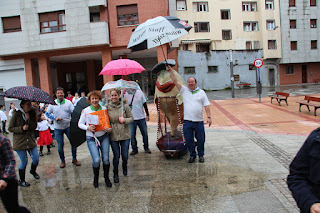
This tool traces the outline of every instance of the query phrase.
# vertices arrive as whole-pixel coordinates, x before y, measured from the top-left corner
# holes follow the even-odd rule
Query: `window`
[[[231,19],[231,17],[230,10],[221,10],[221,18],[222,20]]]
[[[286,74],[294,74],[294,69],[293,65],[287,65],[286,68]]]
[[[225,40],[231,40],[232,38],[232,34],[231,30],[222,30],[222,39]]]
[[[208,73],[217,73],[218,71],[218,66],[208,66]]]
[[[256,70],[256,66],[255,68],[254,64],[249,64],[249,70],[251,71]]]
[[[210,48],[210,45],[208,44],[196,44],[196,52],[209,52]]]
[[[275,28],[275,20],[266,20],[266,26],[267,30],[274,30]]]
[[[258,31],[258,22],[243,22],[243,27],[244,31]]]
[[[316,6],[316,0],[310,0],[310,6]]]
[[[117,6],[118,25],[119,26],[131,25],[135,25],[139,24],[138,17],[138,11],[137,4],[133,4],[131,5],[125,5]]]
[[[254,49],[260,49],[260,45],[259,41],[254,41]]]
[[[184,67],[184,74],[195,74],[195,67]]]
[[[195,22],[194,25],[195,32],[210,32],[209,26],[209,22]]]
[[[312,40],[311,43],[311,49],[317,49],[317,40]]]
[[[317,28],[317,19],[310,19],[310,27],[313,28]]]
[[[289,0],[289,7],[295,7],[295,0]]]
[[[290,44],[291,46],[291,50],[297,50],[297,41],[291,41]]]
[[[188,44],[182,44],[182,50],[187,51],[188,49]]]
[[[242,10],[247,12],[252,11],[257,11],[257,2],[242,2]]]
[[[20,16],[15,16],[11,17],[2,17],[3,31],[5,33],[16,32],[21,31],[21,27]]]
[[[240,81],[240,77],[241,76],[237,75],[232,76],[234,77],[234,81]]]
[[[268,40],[268,49],[277,49],[276,44],[276,40]]]
[[[296,20],[290,20],[290,29],[296,29]]]
[[[246,50],[251,50],[252,48],[252,42],[250,41],[246,41]]]
[[[196,12],[206,12],[210,11],[208,9],[208,2],[194,2],[193,5],[193,11]]]
[[[93,7],[89,7],[90,17],[90,22],[99,22],[100,20],[100,10],[99,6],[95,6]]]
[[[57,32],[66,31],[65,16],[65,11],[54,11],[56,12],[42,13],[39,14],[40,26],[40,32],[42,33],[46,33]]]
[[[187,10],[186,4],[186,0],[177,0],[176,3],[177,10]]]
[[[274,8],[274,4],[273,0],[265,0],[265,9],[268,10],[273,10]]]

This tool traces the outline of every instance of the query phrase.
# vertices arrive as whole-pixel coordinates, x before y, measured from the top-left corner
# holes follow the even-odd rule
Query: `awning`
[[[187,44],[200,43],[207,43],[207,44],[211,43],[211,40],[209,39],[198,39],[196,40],[181,40],[182,45],[183,44]]]

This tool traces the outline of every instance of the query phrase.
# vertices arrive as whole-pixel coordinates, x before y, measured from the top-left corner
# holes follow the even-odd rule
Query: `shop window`
[[[194,25],[195,32],[210,32],[209,26],[209,22],[195,22]]]
[[[195,67],[184,67],[184,74],[195,74]]]
[[[297,41],[292,41],[290,42],[291,50],[297,50]]]
[[[134,4],[130,5],[123,5],[117,6],[118,25],[118,26],[135,25],[139,24],[138,15],[138,11],[137,4]]]
[[[194,2],[193,5],[193,11],[196,12],[209,12],[208,7],[208,2]]]
[[[208,66],[208,73],[218,73],[218,66]]]
[[[296,20],[290,20],[290,29],[296,29]]]
[[[209,44],[196,44],[196,52],[209,52],[210,46]]]
[[[188,44],[182,44],[182,50],[187,51],[188,49]]]
[[[232,38],[232,34],[231,30],[222,30],[222,39],[225,40],[231,40]]]
[[[187,10],[186,4],[186,0],[177,0],[176,3],[177,10]]]
[[[286,74],[294,74],[294,69],[293,65],[287,65],[286,68]]]
[[[93,7],[89,7],[90,17],[90,22],[98,22],[102,21],[100,19],[100,8],[99,6],[95,6]]]
[[[311,43],[311,49],[317,49],[317,40],[312,40]]]
[[[5,33],[16,32],[21,31],[21,25],[20,16],[15,16],[11,17],[2,17],[3,31]]]
[[[317,19],[310,19],[310,27],[313,28],[317,28]]]
[[[254,49],[260,49],[260,42],[258,41],[254,41]]]
[[[265,6],[266,10],[273,10],[274,8],[274,1],[272,0],[265,0]]]
[[[277,49],[276,42],[276,40],[268,40],[268,49]]]
[[[248,12],[251,11],[257,11],[257,2],[242,2],[242,11]]]
[[[230,10],[221,10],[221,18],[222,20],[231,19],[231,17]]]
[[[48,33],[57,32],[66,31],[65,15],[65,11],[54,11],[56,12],[43,13],[39,13],[40,28],[40,32],[43,33]]]
[[[295,7],[295,0],[289,0],[289,7]]]

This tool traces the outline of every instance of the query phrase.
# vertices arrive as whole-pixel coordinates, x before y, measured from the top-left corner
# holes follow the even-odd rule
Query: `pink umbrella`
[[[107,63],[100,73],[100,75],[127,75],[135,73],[140,73],[145,70],[139,63],[133,60],[125,59],[117,59],[119,60],[114,60]]]

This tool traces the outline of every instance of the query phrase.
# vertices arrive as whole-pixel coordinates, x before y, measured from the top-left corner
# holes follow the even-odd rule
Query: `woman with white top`
[[[101,101],[102,97],[100,91],[94,90],[96,91],[89,92],[87,102],[92,105],[84,109],[79,120],[78,125],[80,129],[86,130],[86,134],[87,144],[89,150],[93,161],[92,165],[93,167],[94,179],[93,184],[96,189],[98,186],[100,163],[100,155],[99,148],[101,151],[102,160],[103,162],[104,176],[107,187],[113,187],[109,179],[110,162],[109,161],[109,149],[110,145],[109,134],[111,132],[111,128],[106,127],[100,131],[95,132],[95,125],[90,124],[88,120],[88,114],[101,110],[107,109],[103,106],[99,105],[99,101]]]
[[[79,101],[81,97],[79,97],[79,93],[77,92],[76,91],[75,95],[72,100],[73,105],[76,106],[77,102]]]

